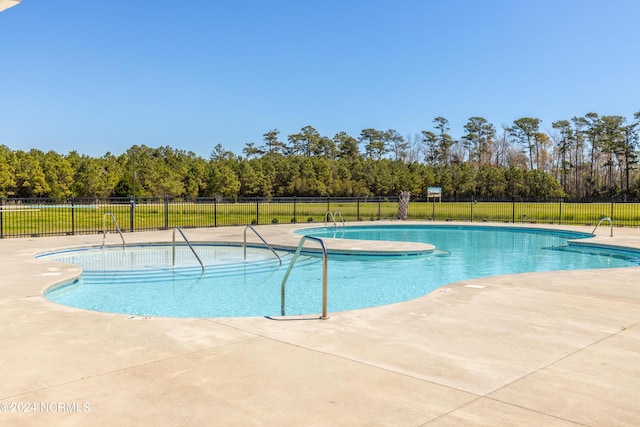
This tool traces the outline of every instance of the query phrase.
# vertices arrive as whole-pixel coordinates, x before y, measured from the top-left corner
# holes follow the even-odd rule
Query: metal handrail
[[[247,257],[246,255],[247,241],[246,235],[247,237],[247,229],[251,229],[256,235],[279,260],[279,265],[281,268],[282,264],[282,259],[269,243],[268,243],[258,231],[252,226],[251,225],[247,225],[244,230],[244,244],[243,242],[244,257],[245,261]]]
[[[176,230],[180,233],[186,243],[194,255],[197,260],[200,264],[202,269],[202,275],[204,275],[205,269],[204,265],[202,261],[189,241],[184,233],[179,227],[175,227],[173,230],[173,246],[172,251],[173,261],[172,265],[175,266],[175,260],[176,256],[175,252],[175,234]]]
[[[336,223],[335,216],[332,212],[328,211],[325,214],[325,228],[327,225],[328,219],[331,219],[335,228],[337,226]]]
[[[607,217],[602,217],[594,228],[591,234],[594,234],[596,230],[601,224],[604,221],[609,221],[610,225],[610,237],[613,237],[613,222],[611,218]]]
[[[290,263],[287,272],[286,272],[281,285],[281,315],[285,316],[285,304],[286,282],[293,267],[300,253],[306,239],[308,239],[319,242],[322,248],[323,260],[323,277],[322,314],[320,319],[325,320],[329,318],[327,315],[327,274],[328,258],[326,245],[322,239],[316,237],[304,235],[301,239]]]
[[[337,211],[333,213],[329,211],[325,213],[325,227],[326,227],[329,217],[332,221],[335,229],[336,228],[337,228],[336,216],[339,216],[343,227],[345,226],[345,222],[340,212],[338,211]]]
[[[103,241],[102,243],[103,247],[106,242],[106,233],[105,218],[109,216],[111,217],[116,229],[120,236],[122,241],[123,248],[124,250],[125,244],[125,240],[123,236],[123,234],[113,213],[109,212],[108,213],[104,213],[102,221],[103,223]]]

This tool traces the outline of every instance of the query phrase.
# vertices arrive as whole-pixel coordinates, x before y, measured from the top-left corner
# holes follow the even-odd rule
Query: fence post
[[[432,206],[432,215],[431,220],[434,221],[435,221],[435,197],[433,197]]]
[[[168,195],[164,195],[163,197],[164,203],[164,227],[167,231],[169,228],[169,204]]]
[[[214,227],[217,227],[217,196],[215,196],[214,199]]]
[[[130,203],[130,232],[134,232],[134,213],[136,201],[135,200],[135,196],[131,196]]]
[[[4,198],[2,197],[0,197],[0,238],[2,238],[4,237],[3,232],[3,212]]]
[[[295,195],[293,198],[293,220],[294,224],[297,223],[296,206],[297,208],[297,199]]]
[[[559,225],[562,225],[562,204],[563,198],[560,198],[559,201]]]
[[[356,205],[357,203],[356,210],[356,221],[360,221],[361,220],[360,215],[360,202],[359,197],[356,197]]]
[[[475,203],[475,199],[472,195],[470,209],[470,222],[473,222],[473,206]]]
[[[71,221],[72,225],[71,234],[74,235],[75,235],[75,197],[72,197],[71,200]]]
[[[380,220],[381,218],[381,196],[378,196],[378,218],[376,219]]]
[[[614,205],[615,203],[612,199],[611,204],[610,217],[613,222],[614,219]]]
[[[515,223],[515,197],[513,197],[512,200],[512,223],[516,224]]]
[[[259,203],[260,201],[259,197],[256,197],[256,225],[259,225]]]

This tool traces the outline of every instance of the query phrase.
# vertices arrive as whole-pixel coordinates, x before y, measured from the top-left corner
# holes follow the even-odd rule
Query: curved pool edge
[[[333,248],[330,252],[334,254],[357,255],[391,255],[402,256],[421,255],[431,253],[436,249],[434,245],[411,242],[377,241],[346,239],[322,238],[331,243],[327,245]],[[266,235],[277,231],[281,239],[289,234],[290,244],[272,245],[278,249],[295,250],[293,242],[297,242],[304,236],[299,232],[309,228],[317,229],[322,227],[310,224],[306,227],[298,227],[294,228],[279,226],[266,226],[260,230]],[[367,224],[358,223],[358,226],[369,227],[373,226],[390,225],[400,226],[413,225],[420,227],[429,226],[439,226],[453,228],[477,228],[482,229],[501,228],[489,226],[485,224],[452,224],[448,222],[437,224],[430,222],[390,222],[386,223],[378,222]],[[242,242],[238,242],[237,239],[216,239],[210,240],[202,237],[211,234],[208,229],[191,229],[190,232],[198,235],[190,238],[191,243],[199,245],[221,245],[242,246]],[[523,226],[513,227],[509,223],[500,227],[510,230],[523,230],[534,229],[556,233],[565,231],[583,234],[590,239],[595,236],[582,230],[568,230],[564,227],[535,226],[531,227]],[[134,246],[165,246],[171,243],[161,239],[133,239],[130,245]],[[46,297],[47,293],[69,285],[74,280],[69,280],[50,284],[42,290],[42,295]],[[98,248],[102,245],[93,245],[84,246],[80,245],[66,246],[57,250],[63,251],[91,248]],[[264,247],[263,245],[247,241],[247,246],[259,246]],[[386,251],[382,248],[387,244],[392,250]],[[289,233],[282,233],[283,228],[289,228]],[[347,311],[355,311],[366,308],[355,308]],[[114,244],[108,246],[115,248],[120,246]],[[399,301],[391,304],[400,304],[405,301]],[[406,243],[405,247],[397,247]],[[204,316],[194,318],[210,318]],[[184,316],[178,316],[175,318],[184,318]],[[174,317],[172,316],[158,316],[162,317]],[[344,246],[340,250],[338,246]],[[372,245],[377,247],[371,249]],[[310,248],[309,253],[314,249]],[[320,250],[319,246],[316,250]],[[57,252],[53,250],[49,252]]]
[[[102,241],[102,235],[80,235],[76,236],[62,236],[0,240],[0,254],[5,264],[13,268],[6,269],[4,279],[0,285],[0,291],[5,290],[14,294],[30,297],[40,296],[49,304],[60,306],[44,297],[44,292],[50,287],[79,277],[81,273],[79,267],[41,259],[35,259],[36,255],[52,251],[88,246],[99,247]],[[308,228],[318,228],[320,224],[309,224],[284,224],[259,226],[259,231],[271,244],[295,249],[301,237],[293,231]],[[185,231],[189,239],[197,243],[242,243],[244,226],[191,229]],[[586,243],[614,245],[624,248],[640,249],[640,228],[621,228],[615,230],[615,237],[609,237],[607,231],[590,238],[579,240]],[[132,233],[125,233],[126,244],[155,244],[169,241],[171,231],[161,230]],[[477,224],[462,222],[458,223],[452,222],[410,221],[406,222],[394,221],[362,221],[354,224],[361,225],[405,224],[428,225],[449,225],[474,226]],[[527,228],[574,231],[588,233],[592,230],[591,226],[564,226],[545,224],[519,224],[518,227]],[[510,227],[514,224],[504,223],[489,224],[485,223],[476,225],[487,227]],[[21,267],[28,269],[30,280],[25,282],[20,271]],[[252,242],[259,243],[256,237]]]

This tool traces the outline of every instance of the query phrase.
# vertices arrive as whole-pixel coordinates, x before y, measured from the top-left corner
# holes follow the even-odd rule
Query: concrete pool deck
[[[213,425],[236,426],[510,426],[640,426],[640,267],[508,275],[452,283],[415,300],[381,307],[330,314],[328,321],[309,316],[273,320],[261,317],[197,319],[153,318],[92,312],[58,305],[41,296],[45,289],[79,274],[79,268],[32,258],[34,254],[60,248],[102,244],[102,235],[0,239],[0,300],[1,342],[0,425],[14,426]],[[599,227],[593,242],[640,248],[640,229],[615,229],[611,238],[608,227]],[[184,230],[191,241],[242,241],[244,227]],[[289,232],[306,224],[256,227],[270,244],[294,244],[298,238]],[[171,240],[171,231],[124,234],[128,243]],[[591,232],[592,227],[566,227],[561,229]],[[120,237],[109,234],[108,243],[117,244]],[[349,243],[328,241],[329,248]],[[259,242],[248,234],[248,241]]]

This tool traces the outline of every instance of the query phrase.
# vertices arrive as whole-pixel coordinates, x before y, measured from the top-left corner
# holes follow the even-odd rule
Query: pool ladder
[[[610,223],[610,237],[613,237],[613,222],[611,218],[607,217],[602,217],[594,228],[591,234],[594,234],[596,230],[601,224],[602,222],[607,221]]]
[[[323,259],[322,296],[322,314],[320,319],[325,320],[329,318],[327,314],[327,271],[328,259],[326,246],[323,240],[319,238],[305,235],[302,238],[299,243],[283,279],[281,286],[281,315],[285,316],[285,305],[286,283],[290,273],[299,255],[304,244],[307,239],[318,242],[321,246]]]
[[[338,211],[332,213],[332,212],[328,211],[325,215],[325,226],[326,228],[329,218],[333,223],[334,228],[337,228],[337,222],[336,217],[339,217],[343,227],[345,226],[345,222],[340,212]]]
[[[125,245],[125,240],[123,236],[123,234],[113,213],[109,212],[103,215],[102,223],[103,233],[103,237],[102,246],[104,246],[106,242],[106,229],[105,220],[108,216],[109,217],[111,218],[113,223],[115,226],[116,230],[120,236],[121,237],[123,249],[124,249]]]
[[[204,265],[201,259],[198,255],[188,239],[184,233],[178,226],[173,229],[172,252],[172,257],[173,261],[172,265],[175,266],[176,252],[176,230],[178,231],[201,266],[202,272],[201,274],[204,275],[205,271]]]

